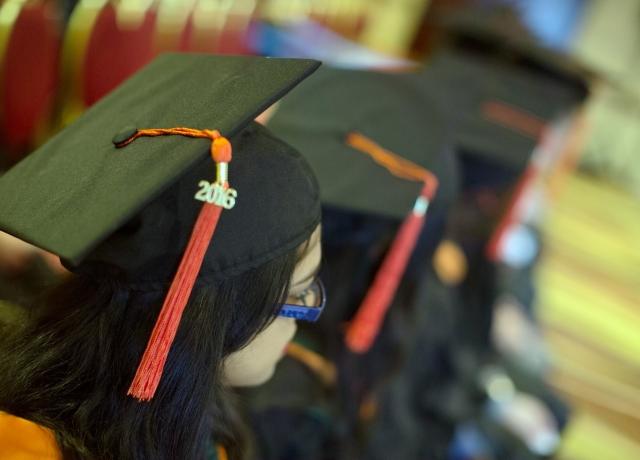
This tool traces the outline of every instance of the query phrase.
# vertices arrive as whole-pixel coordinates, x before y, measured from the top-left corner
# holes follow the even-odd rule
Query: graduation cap
[[[426,62],[425,84],[441,88],[442,95],[448,98],[456,123],[456,143],[466,165],[464,169],[465,181],[472,187],[479,185],[500,185],[513,182],[525,169],[536,145],[550,122],[576,108],[588,94],[590,81],[594,79],[596,73],[569,55],[546,46],[523,24],[516,10],[508,6],[475,6],[455,9],[438,15],[436,22],[445,29],[447,45]]]
[[[88,273],[108,269],[139,289],[170,287],[159,317],[129,393],[140,400],[152,399],[182,314],[194,284],[234,276],[294,249],[305,241],[319,222],[320,207],[316,180],[302,156],[257,124],[245,125],[317,68],[318,62],[306,60],[168,54],[158,58],[86,112],[80,118],[0,178],[0,229],[58,255],[73,272]]]
[[[457,9],[439,16],[436,22],[444,28],[451,43],[458,48],[471,49],[476,52],[495,56],[527,69],[533,73],[547,76],[572,87],[584,96],[588,91],[589,82],[597,76],[595,71],[569,54],[555,49],[542,43],[523,22],[516,10],[509,6],[474,6]]]
[[[346,338],[348,349],[359,353],[366,352],[372,345],[414,248],[424,222],[427,205],[437,197],[453,196],[452,158],[447,151],[447,124],[435,106],[424,99],[422,92],[393,75],[365,71],[323,68],[306,81],[304,86],[284,99],[268,123],[269,128],[304,154],[319,180],[323,205],[355,213],[404,220],[367,294],[350,325]]]
[[[524,171],[536,146],[550,123],[558,117],[572,110],[582,99],[582,93],[547,76],[536,74],[503,61],[468,51],[444,49],[430,59],[422,73],[415,76],[419,86],[439,96],[449,109],[452,121],[456,151],[463,157],[465,181],[468,185],[510,183]]]

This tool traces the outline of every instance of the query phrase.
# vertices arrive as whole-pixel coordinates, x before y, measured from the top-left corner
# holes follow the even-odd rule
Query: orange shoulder
[[[13,416],[0,411],[0,459],[5,460],[63,460],[56,443],[55,437],[52,431],[25,419]]]

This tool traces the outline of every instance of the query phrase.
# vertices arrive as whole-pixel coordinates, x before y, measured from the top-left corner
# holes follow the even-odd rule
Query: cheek
[[[281,324],[282,330],[282,335],[285,339],[287,343],[292,339],[295,334],[297,330],[297,324],[295,319],[289,318],[280,317],[275,320]]]
[[[278,317],[272,325],[273,329],[269,332],[269,337],[264,341],[263,345],[266,353],[269,353],[269,361],[277,362],[283,355],[287,345],[293,338],[297,330],[297,325],[295,320],[290,318],[282,318]]]
[[[297,326],[294,320],[287,318],[278,318],[243,349],[233,353],[225,360],[225,379],[230,386],[253,386],[261,384],[270,378],[277,363],[283,355],[286,347],[296,333]]]

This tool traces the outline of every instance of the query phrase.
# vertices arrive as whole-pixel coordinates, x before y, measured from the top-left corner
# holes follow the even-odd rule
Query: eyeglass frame
[[[313,281],[311,285],[315,284],[317,285],[320,298],[320,302],[318,306],[309,306],[287,303],[283,303],[279,311],[277,316],[308,322],[316,322],[322,314],[326,304],[326,293],[324,285],[320,278],[316,277]]]

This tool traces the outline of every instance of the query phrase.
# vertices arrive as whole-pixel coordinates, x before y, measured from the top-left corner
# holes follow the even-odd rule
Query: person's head
[[[136,449],[153,458],[195,458],[213,437],[227,445],[232,456],[238,451],[234,446],[241,438],[235,421],[231,418],[226,387],[256,385],[268,379],[296,330],[295,319],[279,316],[284,303],[314,305],[318,299],[308,295],[320,262],[320,229],[317,215],[297,215],[309,229],[300,235],[301,243],[240,273],[208,280],[199,278],[187,304],[157,392],[150,402],[139,402],[125,395],[166,294],[166,285],[132,282],[130,273],[104,263],[88,262],[72,268],[78,273],[54,291],[36,310],[28,329],[3,343],[0,349],[0,375],[13,377],[0,380],[0,409],[37,422],[55,430],[60,444],[67,455],[104,456],[106,449],[118,453],[118,458],[137,458],[131,453]],[[108,241],[92,254],[112,254],[105,247],[113,243]],[[132,233],[138,225],[129,223],[121,232]],[[135,266],[137,254],[132,252],[127,255]],[[256,225],[256,231],[274,232]]]
[[[270,376],[295,327],[291,319],[277,319],[297,309],[287,305],[289,298],[308,297],[309,275],[318,270],[320,203],[317,183],[307,163],[296,151],[255,124],[230,137],[234,161],[216,158],[218,132],[193,129],[122,129],[123,122],[111,118],[130,99],[152,97],[156,81],[172,95],[155,103],[157,111],[140,106],[126,116],[137,122],[143,118],[150,128],[172,126],[178,113],[188,124],[219,123],[236,133],[265,100],[265,91],[277,93],[308,72],[311,65],[288,62],[283,69],[269,60],[260,60],[248,78],[245,71],[252,58],[225,58],[171,56],[157,61],[88,113],[81,122],[38,150],[1,181],[0,188],[28,189],[29,200],[39,208],[25,211],[14,206],[0,218],[0,228],[8,228],[30,241],[59,254],[74,275],[36,307],[27,328],[0,342],[0,409],[53,429],[67,458],[203,458],[213,435],[229,448],[232,459],[239,455],[237,426],[228,407],[227,386],[259,384]],[[194,72],[216,78],[240,95],[234,111],[214,103],[216,98],[188,82]],[[206,103],[208,122],[190,114],[194,104]],[[275,65],[281,86],[262,88]],[[217,168],[202,154],[211,147],[218,169],[217,182],[209,183]],[[244,76],[233,81],[224,70],[227,59],[232,70]],[[237,190],[236,202],[217,199],[229,195],[229,186]],[[135,140],[142,136],[157,136],[158,130],[172,138]],[[46,170],[50,182],[32,182]],[[207,137],[208,145],[188,137]],[[242,93],[245,84],[258,94]]]
[[[79,454],[101,458],[106,449],[119,454],[118,458],[139,458],[131,455],[134,447],[152,458],[175,458],[172,452],[198,456],[213,440],[224,443],[233,457],[243,439],[229,405],[227,386],[257,385],[268,379],[296,330],[295,319],[277,316],[284,302],[302,304],[299,298],[314,280],[320,257],[320,227],[299,247],[254,269],[230,278],[196,287],[188,304],[165,368],[163,379],[153,400],[144,404],[126,396],[126,391],[163,300],[164,290],[137,291],[110,273],[76,276],[57,288],[40,307],[28,328],[0,345],[0,371],[12,379],[0,379],[0,409],[37,422],[55,430],[60,444],[70,458]]]

